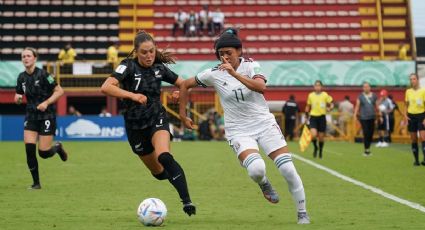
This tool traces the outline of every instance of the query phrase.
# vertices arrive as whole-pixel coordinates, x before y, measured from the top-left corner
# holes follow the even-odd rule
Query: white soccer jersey
[[[200,73],[195,77],[198,84],[204,87],[213,86],[219,95],[221,104],[224,110],[224,114],[225,130],[227,139],[230,139],[235,136],[246,136],[256,134],[275,122],[274,115],[270,113],[270,112],[263,94],[250,90],[238,80],[232,76],[226,71],[219,71],[218,66],[211,69],[208,69]],[[250,59],[246,60],[242,58],[240,65],[236,71],[242,75],[251,78],[258,77],[265,78],[258,63],[253,61]]]

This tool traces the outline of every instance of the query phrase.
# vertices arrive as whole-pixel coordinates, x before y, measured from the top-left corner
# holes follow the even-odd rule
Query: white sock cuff
[[[275,158],[274,161],[274,162],[278,169],[279,168],[286,163],[291,162],[292,162],[292,158],[290,153],[288,154],[282,154]]]
[[[260,154],[258,153],[253,153],[249,155],[247,156],[249,157],[245,158],[245,159],[242,163],[243,167],[248,168],[249,165],[256,160],[263,160]]]

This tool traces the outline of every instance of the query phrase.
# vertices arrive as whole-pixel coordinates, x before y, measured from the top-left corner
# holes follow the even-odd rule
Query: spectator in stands
[[[344,98],[344,100],[339,103],[338,107],[339,117],[338,122],[340,130],[345,134],[347,134],[347,129],[346,131],[347,123],[351,121],[352,121],[352,119],[354,111],[354,105],[350,102],[350,98],[347,94]]]
[[[403,43],[402,42],[399,46],[398,56],[398,60],[409,60],[407,54],[407,46]]]
[[[376,115],[379,114],[379,118],[382,122],[382,116],[378,108],[378,99],[376,95],[371,90],[371,85],[367,82],[363,82],[363,91],[357,98],[354,112],[354,116],[360,121],[363,133],[364,152],[364,156],[368,156],[371,155],[370,146],[373,140],[373,135],[375,127],[375,123]]]
[[[117,64],[118,60],[119,50],[118,51],[119,46],[119,42],[115,42],[115,43],[108,47],[107,54],[107,61],[110,63],[114,65]]]
[[[291,94],[289,97],[289,100],[287,100],[282,108],[282,113],[284,114],[285,120],[285,136],[291,141],[293,140],[294,136],[294,129],[295,129],[298,116],[299,109],[298,105],[295,100],[295,96]]]
[[[77,54],[75,50],[72,47],[71,43],[67,43],[63,49],[60,52],[58,56],[58,60],[62,61],[64,63],[73,63],[76,58]]]
[[[198,14],[191,10],[188,16],[187,23],[187,30],[186,35],[190,37],[194,37],[198,35],[198,27],[199,27],[198,23],[199,21]]]
[[[186,12],[184,12],[182,8],[179,8],[177,13],[175,13],[174,18],[174,22],[172,32],[172,36],[175,36],[177,29],[181,29],[183,31],[184,35],[186,35],[187,29],[187,24],[188,16]]]
[[[177,191],[183,204],[183,211],[190,216],[196,214],[196,208],[191,201],[184,171],[175,159],[170,152],[170,132],[169,119],[161,102],[161,83],[166,82],[181,88],[184,80],[168,68],[166,64],[170,64],[175,63],[175,59],[169,52],[158,50],[155,42],[151,35],[144,31],[139,31],[134,38],[134,50],[127,56],[130,57],[134,54],[135,58],[127,58],[122,61],[111,75],[106,79],[101,88],[102,92],[107,95],[123,99],[126,109],[124,116],[127,137],[132,150],[140,159],[150,171],[155,178],[159,180],[168,180]]]
[[[81,117],[83,115],[72,105],[71,104],[68,108],[68,115],[73,116]]]
[[[309,94],[307,100],[307,104],[305,110],[305,114],[310,118],[305,120],[309,120],[311,136],[314,149],[313,155],[316,159],[319,150],[319,158],[322,158],[323,149],[324,145],[325,134],[327,127],[326,113],[331,111],[334,107],[333,102],[333,98],[326,92],[322,91],[323,85],[320,80],[316,80],[314,84],[314,91]],[[318,149],[317,142],[317,138],[319,141],[319,147]]]
[[[214,122],[216,130],[216,139],[219,140],[225,140],[224,120],[223,116],[221,116],[218,112],[214,111]]]
[[[205,30],[207,30],[207,34],[211,36],[212,34],[212,26],[213,28],[212,21],[212,13],[213,12],[209,11],[208,5],[204,5],[202,9],[199,13],[199,34],[202,36]]]
[[[38,55],[35,49],[27,47],[23,51],[21,55],[22,62],[25,68],[24,72],[20,73],[17,79],[16,92],[14,99],[15,103],[20,104],[24,95],[27,100],[25,121],[24,124],[24,140],[26,153],[26,157],[28,168],[32,176],[33,183],[28,189],[41,189],[39,177],[38,163],[36,153],[37,143],[38,141],[38,152],[40,157],[44,159],[53,157],[57,152],[62,161],[66,161],[68,157],[60,142],[58,142],[52,147],[52,143],[56,130],[56,113],[54,105],[64,92],[60,85],[57,84],[52,76],[44,70],[35,66]]]
[[[99,115],[101,117],[111,117],[112,115],[112,114],[108,112],[107,108],[104,106],[103,106]]]
[[[215,34],[220,33],[223,28],[224,28],[224,24],[225,18],[223,11],[222,13],[219,7],[217,7],[215,11],[212,14],[212,16],[213,30]]]
[[[199,125],[199,139],[202,140],[210,140],[215,139],[216,135],[216,131],[215,122],[214,113],[208,113],[207,118],[207,119],[202,121]]]

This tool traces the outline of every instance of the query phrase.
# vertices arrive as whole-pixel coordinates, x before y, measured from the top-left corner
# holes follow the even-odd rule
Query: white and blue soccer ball
[[[146,226],[160,226],[164,221],[166,217],[167,213],[167,209],[165,205],[160,199],[156,198],[147,198],[141,202],[137,210],[137,215],[140,222]]]

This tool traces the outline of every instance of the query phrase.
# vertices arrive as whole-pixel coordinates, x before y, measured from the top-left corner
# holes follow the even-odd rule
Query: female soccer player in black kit
[[[155,42],[151,36],[144,30],[136,34],[134,41],[134,51],[136,57],[133,59],[128,58],[123,60],[113,73],[111,77],[107,78],[100,90],[105,94],[123,99],[126,106],[126,111],[124,114],[125,123],[128,140],[133,152],[137,154],[156,179],[161,180],[168,179],[170,183],[174,186],[183,202],[183,211],[189,215],[196,214],[196,208],[192,203],[189,194],[185,175],[183,170],[170,153],[170,134],[168,118],[160,100],[161,88],[161,82],[164,81],[179,87],[181,86],[183,79],[178,76],[163,64],[174,63],[174,58],[167,52],[162,52],[157,49]]]
[[[63,162],[67,160],[67,154],[64,150],[61,143],[59,142],[52,146],[53,139],[56,129],[56,119],[54,103],[63,95],[63,89],[58,85],[50,74],[43,70],[35,66],[37,58],[37,52],[32,48],[25,48],[21,55],[23,64],[25,67],[25,71],[19,74],[17,81],[16,92],[14,100],[17,104],[21,104],[23,95],[25,95],[27,100],[25,121],[24,124],[24,140],[26,151],[28,167],[32,175],[33,183],[28,189],[41,189],[39,177],[37,157],[36,156],[36,149],[37,137],[39,142],[38,151],[40,157],[44,159],[52,157],[57,152]]]

